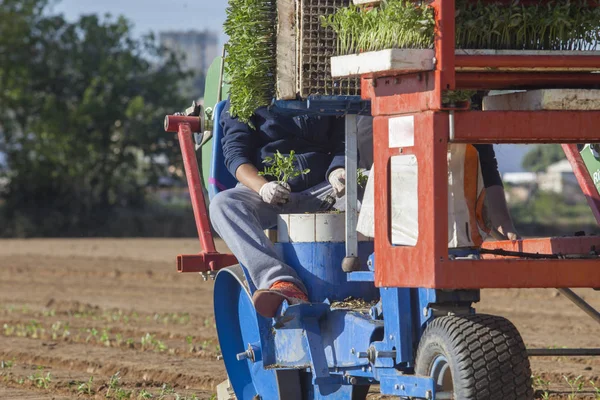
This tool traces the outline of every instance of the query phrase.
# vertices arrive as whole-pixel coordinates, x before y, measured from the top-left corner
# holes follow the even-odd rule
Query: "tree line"
[[[168,175],[180,161],[175,135],[167,134],[161,129],[164,116],[186,106],[180,91],[182,82],[189,78],[174,54],[159,46],[153,36],[133,37],[131,23],[123,17],[87,15],[72,23],[50,10],[49,0],[3,0],[0,4],[0,161],[0,236],[45,236],[92,235],[97,226],[113,216],[116,208],[143,209],[146,205],[145,188],[157,182],[158,177]],[[154,162],[158,158],[169,160],[167,164]]]

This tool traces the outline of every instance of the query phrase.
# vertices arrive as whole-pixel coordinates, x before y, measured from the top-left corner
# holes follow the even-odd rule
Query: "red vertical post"
[[[204,194],[198,166],[192,132],[190,124],[181,122],[178,126],[178,137],[181,149],[188,186],[198,233],[203,251],[207,253],[215,253],[216,251],[208,216]]]
[[[433,4],[435,12],[435,40],[436,74],[436,91],[451,90],[455,90],[455,0],[436,0]]]

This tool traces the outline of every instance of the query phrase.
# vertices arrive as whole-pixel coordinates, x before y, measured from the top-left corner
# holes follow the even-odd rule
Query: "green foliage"
[[[47,389],[52,381],[51,374],[47,372],[45,376],[43,373],[43,367],[39,367],[37,372],[27,377],[36,387],[43,389]]]
[[[274,95],[276,62],[275,57],[276,24],[274,22],[276,18],[276,2],[272,0],[229,0],[229,5],[226,10],[227,16],[224,26],[224,31],[229,37],[229,41],[226,45],[225,72],[230,80],[230,100],[231,104],[230,113],[241,121],[248,123],[255,110],[260,107],[269,105]]]
[[[472,2],[465,0],[457,0],[456,31],[457,47],[468,49],[563,50],[595,50],[600,36],[600,9],[594,7],[598,2],[594,0],[551,1],[541,4],[525,5],[516,0],[506,7],[495,3]]]
[[[561,160],[566,158],[566,157],[560,144],[545,144],[543,145],[537,145],[525,155],[522,161],[522,167],[526,170],[533,172],[542,172],[546,170],[548,166]]]
[[[456,48],[473,49],[555,50],[595,50],[600,38],[600,8],[592,6],[598,4],[598,0],[551,1],[544,4],[525,5],[516,0],[509,5],[502,5],[491,2],[456,0]],[[322,17],[322,25],[333,28],[338,38],[338,55],[380,50],[388,48],[432,48],[434,41],[434,12],[432,8],[404,0],[386,0],[380,7],[366,8],[354,6],[339,9],[334,15]]]
[[[419,5],[414,2],[406,0],[389,0],[382,3],[381,7],[376,7],[366,10],[361,7],[352,5],[348,7],[339,9],[336,13],[321,17],[321,22],[324,27],[333,29],[337,36],[337,48],[339,54],[347,54],[379,50],[389,48],[433,48],[434,34],[434,12],[432,7]]]
[[[277,150],[273,157],[265,157],[263,163],[267,165],[264,170],[259,172],[259,175],[264,176],[271,176],[281,183],[286,183],[295,178],[301,175],[309,174],[310,169],[298,170],[295,164],[295,152],[293,149],[288,156],[284,156]]]
[[[368,181],[368,175],[365,175],[362,168],[358,168],[360,169],[357,169],[357,182],[358,186],[365,189]]]
[[[569,386],[571,390],[571,392],[568,396],[568,400],[574,400],[584,388],[585,383],[581,375],[580,375],[572,379],[567,378],[569,377],[563,376],[563,377]]]
[[[162,154],[174,162],[179,160],[174,136],[160,131],[164,116],[185,103],[178,93],[178,83],[186,77],[174,56],[158,46],[152,36],[133,39],[130,24],[125,18],[82,16],[77,22],[69,22],[60,15],[53,15],[46,0],[5,0],[0,3],[0,151],[6,155],[6,166],[0,166],[0,178],[8,178],[8,184],[1,194],[3,235],[22,236],[56,234],[68,235],[74,229],[81,232],[105,223],[116,206],[142,208],[144,204],[144,188],[165,173],[165,168],[151,161]]]
[[[457,104],[457,103],[469,101],[473,95],[477,92],[473,90],[447,90],[442,92],[442,104],[447,105]]]
[[[77,393],[80,394],[93,395],[95,392],[92,386],[93,382],[93,376],[90,376],[89,380],[87,382],[83,382],[78,385],[77,389]]]

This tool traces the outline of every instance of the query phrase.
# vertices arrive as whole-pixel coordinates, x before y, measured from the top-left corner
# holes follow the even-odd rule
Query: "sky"
[[[75,20],[82,14],[97,13],[101,14],[110,13],[114,15],[125,15],[134,25],[134,31],[137,36],[151,31],[157,32],[172,30],[213,30],[219,33],[221,44],[225,42],[225,36],[222,30],[222,25],[225,19],[225,9],[227,5],[227,0],[59,0],[52,10],[64,14],[68,20]],[[522,171],[520,164],[523,156],[528,150],[528,146],[516,145],[495,146],[501,173]]]
[[[133,22],[135,33],[140,35],[151,31],[157,32],[172,30],[202,30],[207,29],[219,32],[222,44],[225,36],[222,32],[222,25],[225,19],[226,0],[60,0],[52,7],[55,12],[64,14],[68,20],[74,20],[83,14],[97,13],[101,14],[110,13],[114,15],[123,15]]]

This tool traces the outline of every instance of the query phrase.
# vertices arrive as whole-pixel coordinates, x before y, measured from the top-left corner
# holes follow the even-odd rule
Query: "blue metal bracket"
[[[385,333],[385,337],[382,343],[387,343],[389,351],[395,348],[396,354],[396,362],[399,364],[413,361],[413,337],[412,326],[413,328],[411,305],[411,289],[405,288],[382,288],[380,289]]]
[[[432,378],[412,375],[404,375],[397,372],[386,373],[380,374],[380,388],[381,394],[415,398],[430,399],[435,399],[435,385]]]
[[[317,318],[313,317],[304,318],[305,335],[309,357],[311,364],[311,369],[313,377],[313,383],[318,385],[321,384],[332,383],[330,377],[327,360],[325,355],[323,343],[321,339],[321,332]],[[336,376],[336,380],[340,380],[340,376]]]
[[[352,272],[348,273],[348,278],[347,276],[348,281],[353,282],[374,282],[374,272],[370,271],[355,271],[357,272]]]

